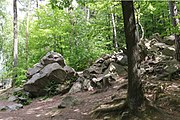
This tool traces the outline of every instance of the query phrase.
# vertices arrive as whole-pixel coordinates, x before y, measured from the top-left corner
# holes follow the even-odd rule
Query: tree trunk
[[[87,21],[89,21],[90,17],[90,9],[88,4],[87,11]]]
[[[36,7],[38,10],[39,4],[38,0],[36,0]]]
[[[122,8],[123,12],[124,26],[126,41],[128,60],[128,93],[127,100],[128,106],[131,111],[137,111],[139,107],[141,107],[144,101],[144,95],[142,89],[142,84],[139,77],[138,70],[138,56],[139,56],[138,52],[138,48],[137,46],[138,40],[136,28],[135,18],[134,14],[134,10],[133,1],[122,1]]]
[[[27,13],[26,26],[26,70],[28,67],[28,48],[29,34],[29,19],[30,5],[30,0],[28,0],[28,8]]]
[[[18,33],[17,18],[17,0],[13,0],[13,15],[14,13],[13,25],[14,29],[12,30],[14,30],[13,43],[13,86],[14,84],[17,76],[17,72],[16,68],[17,70],[18,56]]]
[[[176,5],[175,1],[170,1],[172,0],[168,1],[169,5],[170,13],[171,14],[172,22],[173,26],[176,27],[179,23],[179,19],[177,18],[178,14],[177,6]],[[177,61],[180,61],[180,35],[179,34],[175,34],[175,57]]]
[[[111,17],[113,29],[113,46],[115,49],[115,51],[118,51],[118,47],[117,38],[117,34],[115,20],[115,14],[113,13],[111,13]]]
[[[142,25],[140,19],[141,19],[141,15],[140,12],[141,14],[140,7],[140,3],[138,3],[138,9],[137,7],[136,11],[137,25],[137,30],[139,31],[140,28],[141,34],[140,40],[143,40],[144,38],[144,29]],[[138,27],[139,27],[139,28],[138,29]]]

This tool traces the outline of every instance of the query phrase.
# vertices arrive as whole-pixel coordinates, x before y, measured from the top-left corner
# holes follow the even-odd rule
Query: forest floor
[[[57,108],[63,98],[67,95],[68,94],[66,94],[62,96],[58,95],[51,98],[48,98],[44,100],[41,98],[34,99],[31,104],[25,106],[21,109],[14,111],[0,111],[0,120],[95,120],[89,113],[96,107],[99,105],[104,104],[113,100],[114,99],[120,98],[123,96],[127,97],[126,96],[127,90],[127,85],[123,83],[127,83],[126,75],[122,77],[121,77],[116,81],[106,90],[97,92],[93,91],[88,91],[76,93],[71,96],[73,96],[79,99],[80,103],[74,106],[61,109]],[[165,81],[149,80],[145,82],[144,83],[145,93],[146,97],[152,101],[153,101],[154,106],[155,104],[159,110],[157,110],[157,111],[153,109],[145,112],[143,112],[143,118],[140,119],[144,120],[142,119],[149,120],[180,120],[180,80],[170,81]],[[116,116],[110,113],[106,113],[100,117],[102,119],[96,119],[99,120],[119,120],[118,115]],[[13,104],[10,102],[4,101],[0,100],[0,106],[2,105]],[[136,116],[133,120],[140,120]],[[124,86],[121,85],[124,84]]]

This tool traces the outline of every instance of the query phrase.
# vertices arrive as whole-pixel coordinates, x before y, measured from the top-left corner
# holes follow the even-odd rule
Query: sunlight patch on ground
[[[41,101],[37,102],[39,103],[42,103],[49,102],[53,101],[53,98],[48,98],[48,99]]]
[[[41,115],[42,114],[38,114],[37,116],[36,114],[36,117],[40,117]]]
[[[35,110],[39,110],[44,107],[41,106],[40,107],[34,108],[29,109],[26,113],[26,114],[30,114],[35,113]]]
[[[58,110],[54,111],[51,111],[45,114],[45,116],[49,116],[53,117],[59,114],[61,112]]]
[[[22,118],[18,117],[7,117],[9,118],[4,118],[0,119],[1,120],[24,120]]]

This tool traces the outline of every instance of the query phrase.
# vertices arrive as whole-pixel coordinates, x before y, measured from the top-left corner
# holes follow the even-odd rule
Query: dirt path
[[[80,104],[77,105],[69,108],[59,109],[58,110],[58,106],[63,97],[64,97],[67,95],[61,96],[58,95],[51,98],[45,99],[47,100],[42,100],[38,99],[34,100],[33,101],[30,105],[24,106],[24,108],[16,111],[1,111],[0,114],[0,120],[92,120],[91,116],[87,114],[96,106],[112,100],[112,96],[116,94],[117,94],[118,97],[118,90],[117,92],[118,86],[116,85],[114,85],[106,91],[99,93],[92,94],[94,93],[94,91],[90,91],[77,93],[71,96],[74,96],[80,100]],[[11,104],[6,102],[0,101],[0,105]]]
[[[77,93],[72,95],[73,96],[79,99],[80,103],[79,104],[72,107],[62,108],[64,109],[58,109],[58,106],[61,101],[66,95],[61,96],[59,95],[46,99],[47,100],[36,99],[29,105],[25,106],[21,109],[16,111],[1,111],[0,114],[0,120],[94,120],[89,114],[89,113],[94,107],[107,102],[112,101],[113,98],[117,98],[121,97],[126,94],[127,89],[125,88],[118,90],[119,86],[122,85],[122,81],[126,81],[124,79],[120,78],[119,77],[119,81],[118,81],[111,86],[107,91],[105,91],[98,93],[92,94],[95,92],[93,91],[89,91]],[[166,111],[171,110],[174,114],[174,116],[179,116],[180,108],[179,101],[174,101],[172,104],[168,103],[173,101],[168,99],[170,98],[166,99],[159,99],[162,101],[157,102],[162,108],[166,108]],[[166,87],[166,91],[162,94],[168,92],[168,94],[172,95],[174,94],[178,95],[180,94],[176,94],[180,92],[178,87],[179,83],[177,80],[176,86],[174,82],[168,84],[172,84],[171,87]],[[0,101],[0,105],[4,105],[11,104],[13,103],[8,103],[4,101]],[[167,100],[167,103],[163,102]],[[163,120],[166,119],[167,118],[163,118]],[[155,119],[159,120],[159,118]],[[178,98],[179,96],[175,97]]]

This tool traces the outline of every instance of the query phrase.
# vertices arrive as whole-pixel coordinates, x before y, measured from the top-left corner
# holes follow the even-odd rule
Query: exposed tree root
[[[128,83],[127,81],[126,81],[122,83],[117,90],[118,91],[122,89],[127,89]]]
[[[152,102],[146,99],[145,100],[144,105],[141,110],[138,110],[138,111],[134,113],[129,110],[128,107],[127,103],[125,98],[121,98],[117,99],[114,99],[113,101],[106,103],[102,105],[101,105],[89,113],[94,117],[92,118],[97,118],[102,117],[106,115],[117,114],[115,115],[120,117],[119,118],[123,119],[128,117],[128,119],[135,117],[139,118],[140,119],[146,119],[147,116],[152,119],[157,116],[162,117],[167,120],[172,119],[178,120],[179,118],[180,117],[175,117],[171,114],[166,111],[162,110],[162,109],[157,107],[156,105],[152,104]]]
[[[101,105],[94,110],[89,113],[96,118],[101,115],[105,113],[116,112],[120,113],[122,110],[122,112],[127,108],[127,104],[125,98],[122,98],[118,99],[114,99],[113,101],[106,103],[103,105]]]

